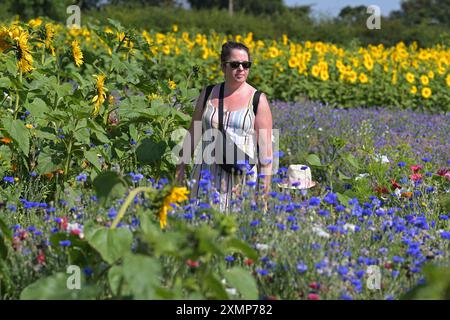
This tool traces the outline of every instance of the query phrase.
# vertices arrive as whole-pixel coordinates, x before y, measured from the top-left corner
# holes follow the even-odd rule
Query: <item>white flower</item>
[[[349,230],[353,232],[355,232],[356,226],[352,224],[347,223],[343,226],[344,230]]]
[[[383,155],[375,154],[374,159],[377,161],[381,161],[381,163],[390,163],[390,162],[386,155]]]
[[[269,249],[269,246],[265,244],[256,244],[256,249],[259,250],[265,250]]]
[[[364,174],[359,174],[355,179],[355,180],[359,180],[367,177],[370,175],[367,173],[362,173]]]
[[[320,237],[326,238],[330,238],[330,234],[324,231],[322,228],[318,227],[312,227],[312,231],[317,235]]]

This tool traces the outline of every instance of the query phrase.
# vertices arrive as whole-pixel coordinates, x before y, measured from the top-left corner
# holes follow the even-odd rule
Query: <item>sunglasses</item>
[[[236,61],[227,61],[224,63],[228,63],[232,69],[237,69],[241,64],[244,69],[249,69],[251,67],[252,63],[253,62],[247,61],[242,62]]]

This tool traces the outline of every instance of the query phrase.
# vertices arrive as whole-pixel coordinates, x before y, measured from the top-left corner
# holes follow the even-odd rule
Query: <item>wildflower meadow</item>
[[[126,28],[113,19],[106,25],[90,23],[77,30],[43,17],[0,24],[0,299],[370,299],[449,298],[450,220],[450,94],[450,49],[444,45],[422,48],[416,43],[395,45],[343,46],[317,41],[293,42],[286,35],[279,39],[255,39],[252,33],[237,35],[191,33],[173,25],[170,33]],[[219,193],[213,188],[209,173],[204,171],[199,199],[189,199],[191,180],[184,186],[174,184],[175,162],[172,152],[186,131],[201,87],[223,81],[218,61],[221,46],[227,39],[245,43],[254,56],[249,82],[269,96],[274,128],[279,129],[278,171],[273,174],[267,212],[261,207],[259,185],[249,181],[233,202],[230,215],[217,211]],[[281,189],[289,165],[296,163],[310,167],[316,186],[307,190]]]

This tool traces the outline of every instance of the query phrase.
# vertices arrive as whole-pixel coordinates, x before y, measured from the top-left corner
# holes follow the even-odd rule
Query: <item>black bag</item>
[[[219,113],[218,115],[219,129],[222,139],[217,139],[216,142],[217,146],[215,149],[215,158],[223,160],[216,162],[227,172],[242,175],[247,163],[252,169],[257,163],[257,157],[251,157],[240,148],[230,139],[226,139],[226,133],[223,127],[223,106],[224,86],[223,82],[220,87],[219,100]],[[261,91],[256,91],[253,98],[253,111],[256,116]],[[204,104],[205,107],[207,98],[211,93],[213,86],[207,86]],[[226,151],[226,150],[233,152],[231,153]]]

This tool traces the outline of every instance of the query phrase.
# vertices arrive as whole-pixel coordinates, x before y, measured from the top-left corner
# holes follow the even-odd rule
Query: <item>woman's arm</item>
[[[259,147],[259,153],[258,157],[260,161],[261,173],[264,174],[264,194],[266,198],[270,189],[273,157],[272,150],[272,116],[269,104],[267,98],[265,94],[261,94],[257,114],[255,120],[255,124],[256,136]]]
[[[195,149],[200,139],[202,134],[201,130],[202,128],[201,124],[203,111],[203,106],[205,98],[206,88],[203,88],[198,98],[197,99],[196,104],[191,121],[190,126],[183,141],[181,160],[181,163],[177,164],[175,178],[178,184],[182,184],[184,179],[184,173],[186,165],[190,162],[193,155]],[[184,150],[189,150],[189,154],[184,154]]]

